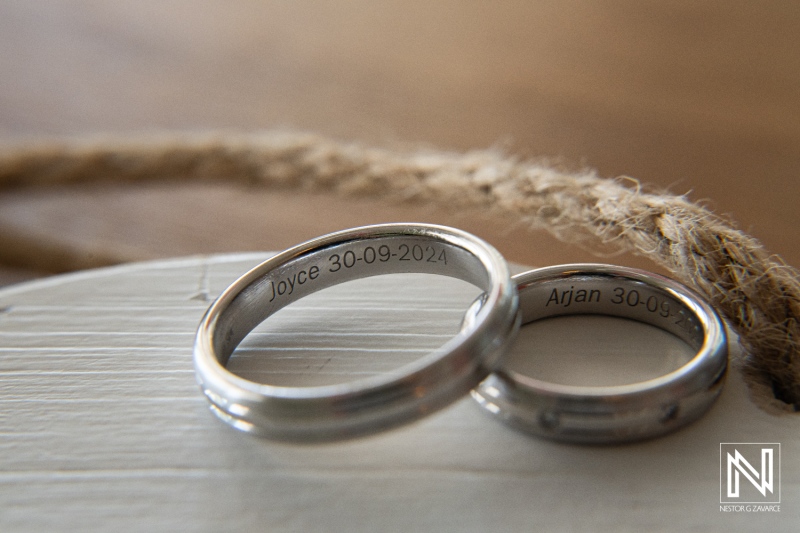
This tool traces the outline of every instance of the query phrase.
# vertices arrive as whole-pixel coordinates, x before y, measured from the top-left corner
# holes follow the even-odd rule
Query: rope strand
[[[419,202],[438,202],[491,211],[521,222],[531,229],[546,229],[562,240],[586,244],[607,251],[627,251],[645,255],[706,296],[734,325],[747,352],[749,370],[772,388],[776,397],[800,410],[800,285],[798,271],[765,252],[760,243],[718,216],[680,196],[644,193],[633,179],[603,179],[591,172],[567,173],[539,164],[519,161],[489,150],[457,154],[437,152],[403,153],[342,143],[313,135],[264,133],[260,134],[149,138],[144,140],[103,139],[0,148],[0,189],[95,181],[140,181],[162,179],[234,181],[273,187],[290,187]]]

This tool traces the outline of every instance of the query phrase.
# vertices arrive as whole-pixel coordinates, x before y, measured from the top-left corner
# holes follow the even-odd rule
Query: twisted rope
[[[340,143],[312,135],[267,133],[254,135],[152,138],[140,141],[102,139],[55,144],[37,144],[0,149],[0,188],[94,181],[141,181],[167,178],[189,180],[228,180],[274,187],[288,187],[375,196],[395,200],[448,203],[509,217],[533,229],[546,229],[563,241],[579,242],[608,251],[627,251],[645,255],[706,296],[734,325],[748,354],[747,367],[774,391],[776,397],[800,410],[800,285],[798,271],[765,252],[759,242],[712,213],[681,196],[645,193],[633,179],[603,179],[591,172],[565,173],[540,164],[518,161],[492,151],[478,151],[462,154],[434,152],[404,153]]]

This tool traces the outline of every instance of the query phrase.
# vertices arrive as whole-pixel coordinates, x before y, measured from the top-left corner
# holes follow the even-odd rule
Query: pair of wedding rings
[[[727,366],[727,344],[724,327],[715,310],[689,289],[665,277],[633,269],[608,265],[578,264],[542,268],[511,277],[505,260],[491,245],[468,233],[447,227],[424,224],[387,224],[357,228],[319,237],[275,255],[234,282],[208,309],[196,333],[194,359],[197,380],[215,415],[239,430],[287,440],[332,440],[376,432],[410,422],[446,406],[469,393],[488,412],[513,426],[538,435],[568,442],[615,443],[659,436],[699,418],[720,394]],[[394,372],[338,385],[299,387],[274,386],[245,380],[224,368],[238,344],[259,324],[281,308],[309,294],[346,281],[375,275],[412,272],[438,274],[466,280],[484,291],[482,296],[466,311],[460,332],[439,348]],[[503,356],[513,342],[519,325],[549,317],[577,314],[600,314],[631,319],[664,329],[687,343],[697,353],[687,363],[661,377],[627,385],[598,387],[568,386],[549,383],[503,368]]]

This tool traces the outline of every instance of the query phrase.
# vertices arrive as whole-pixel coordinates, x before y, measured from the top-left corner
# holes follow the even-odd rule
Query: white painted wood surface
[[[767,415],[752,404],[737,371],[732,372],[722,398],[707,416],[687,429],[661,439],[619,447],[568,446],[535,439],[506,428],[487,417],[468,398],[418,423],[374,437],[325,445],[289,445],[242,435],[213,418],[195,383],[190,355],[194,330],[209,301],[240,274],[266,256],[249,254],[142,263],[51,278],[0,290],[0,531],[535,531],[630,531],[663,530],[730,531],[796,531],[800,516],[800,417]],[[231,368],[251,378],[286,383],[327,383],[397,366],[442,343],[452,333],[477,290],[460,282],[418,276],[376,278],[330,289],[294,304],[263,324],[234,357]],[[782,446],[781,513],[720,513],[719,442],[780,442]],[[653,340],[654,331],[617,323],[628,342],[614,350],[591,334],[592,323],[562,322],[562,333],[549,336],[574,341],[586,351],[622,358],[652,350],[665,339]],[[526,352],[541,336],[524,333],[517,349]],[[664,371],[654,358],[633,372]]]

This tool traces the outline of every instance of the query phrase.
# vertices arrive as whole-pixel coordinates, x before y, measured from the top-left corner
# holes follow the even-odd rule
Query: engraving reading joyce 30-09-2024
[[[410,245],[402,243],[394,251],[389,245],[367,246],[359,253],[349,250],[341,254],[333,254],[328,258],[330,265],[329,272],[336,272],[344,268],[351,268],[362,261],[366,264],[372,264],[377,261],[385,263],[395,259],[399,261],[410,261],[435,263],[440,262],[447,264],[446,252],[444,248],[440,248],[430,245]]]
[[[438,263],[447,265],[447,259],[446,248],[438,246],[402,243],[394,246],[383,244],[375,246],[367,246],[361,249],[353,250],[330,254],[327,258],[325,266],[315,265],[295,271],[278,280],[270,281],[270,303],[278,297],[292,295],[296,287],[314,281],[326,273],[335,273],[361,265],[369,265],[385,263],[392,261]]]
[[[696,319],[681,305],[671,305],[672,300],[662,295],[641,291],[635,288],[613,287],[611,295],[604,295],[602,290],[595,288],[584,289],[580,288],[576,289],[574,285],[567,288],[553,288],[550,292],[549,296],[545,303],[545,307],[555,306],[567,308],[573,305],[599,303],[606,301],[612,304],[632,308],[640,308],[665,320],[669,320],[675,325],[688,331],[697,328]]]

